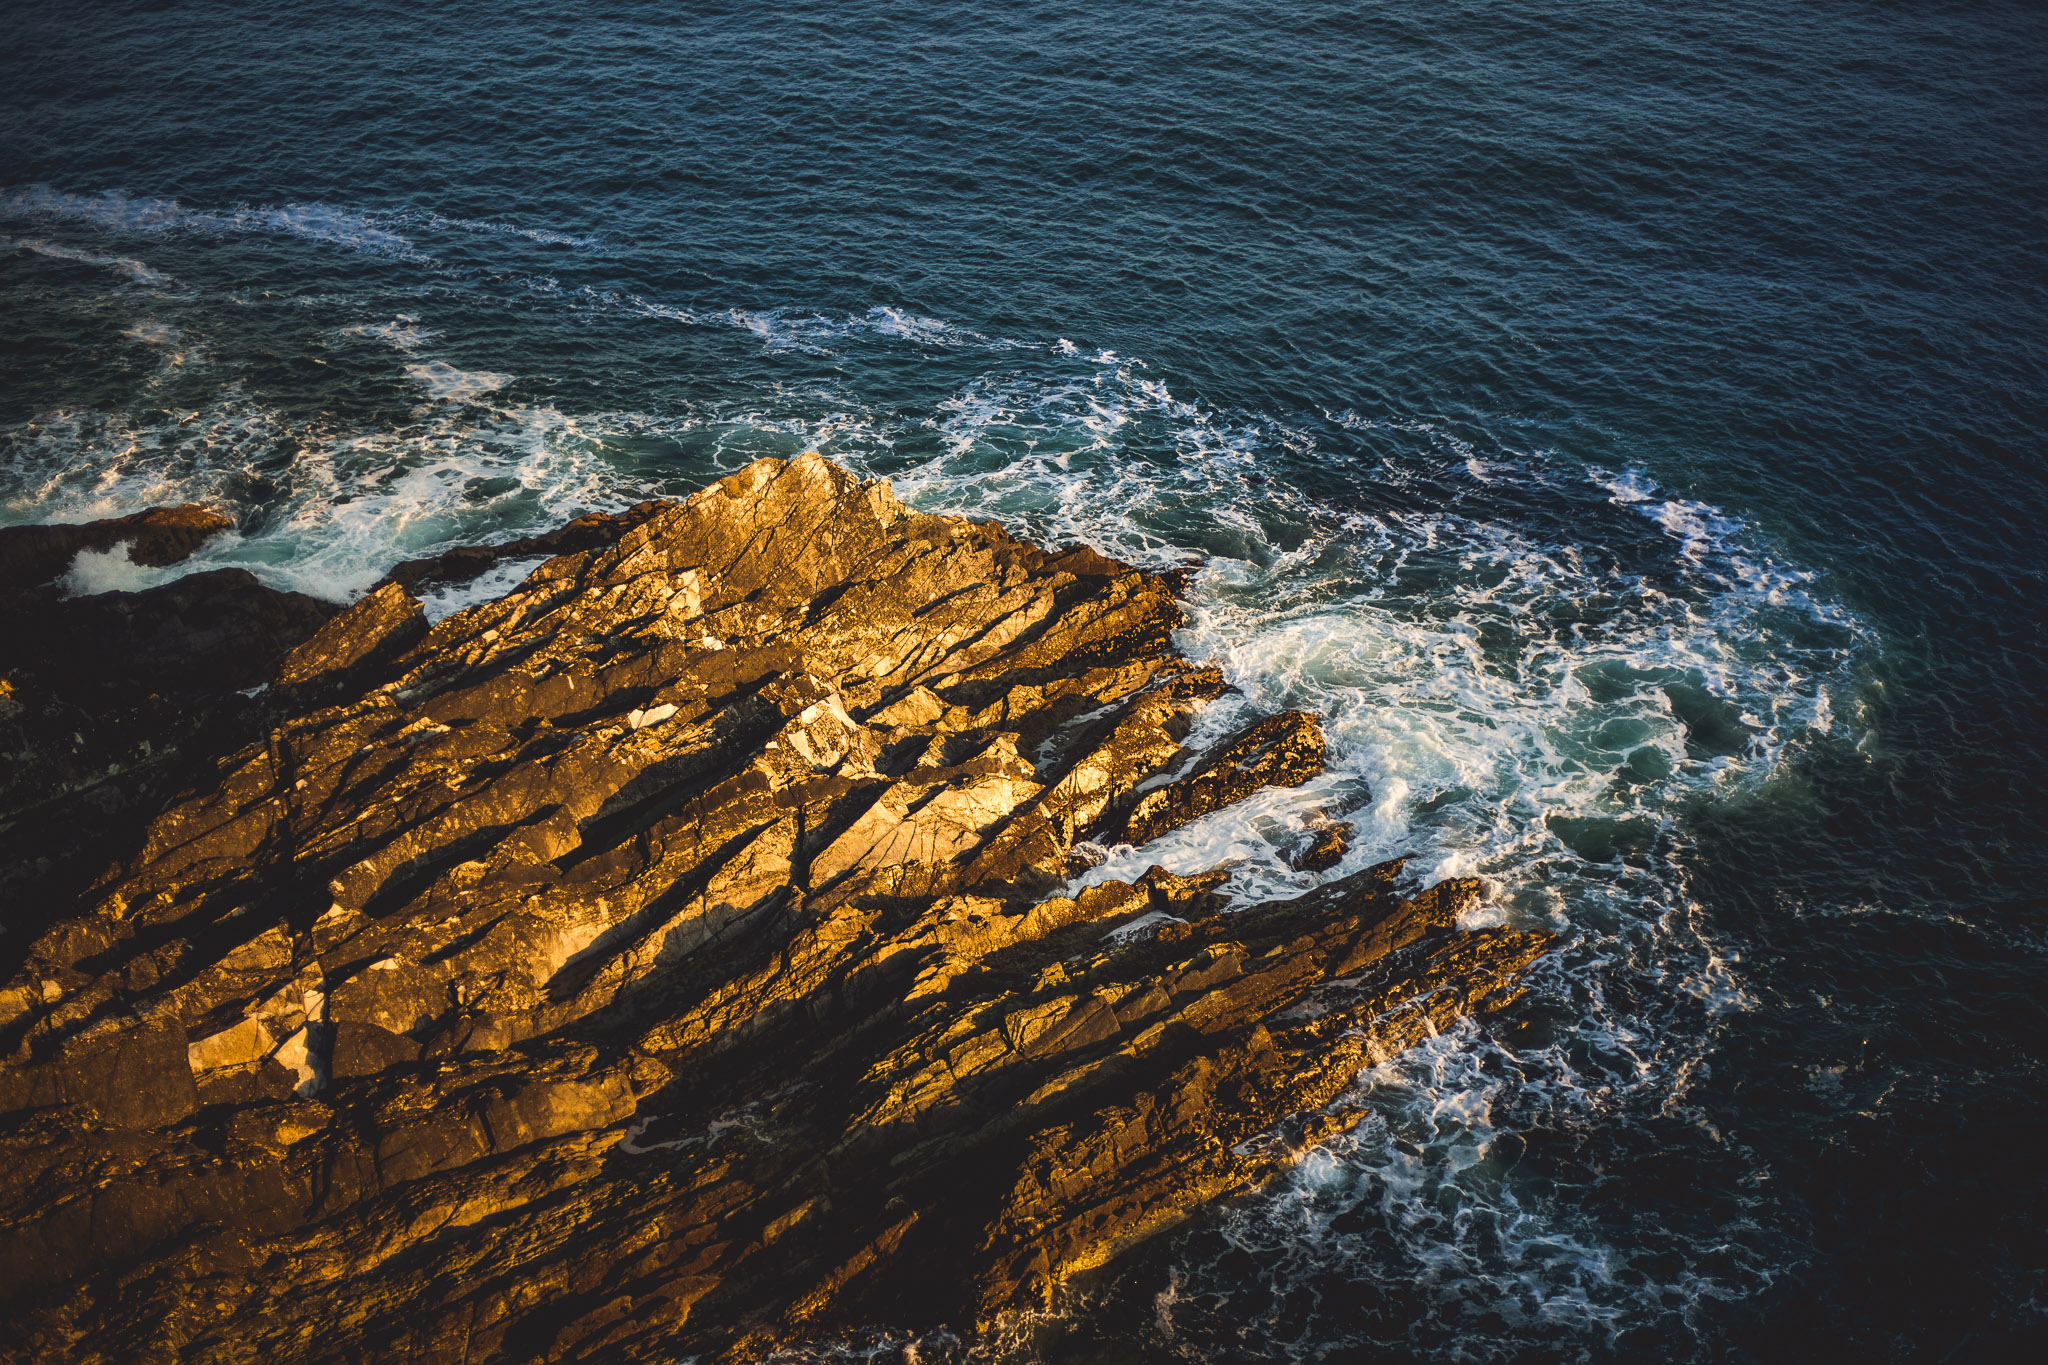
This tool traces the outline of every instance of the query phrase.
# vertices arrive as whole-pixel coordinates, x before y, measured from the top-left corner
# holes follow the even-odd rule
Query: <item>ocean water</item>
[[[285,587],[346,598],[403,558],[696,487],[757,457],[821,449],[931,510],[966,512],[1161,568],[1196,565],[1183,644],[1242,689],[1202,724],[1292,705],[1327,716],[1332,768],[1306,789],[1267,793],[1090,874],[1231,864],[1241,898],[1292,895],[1311,883],[1278,856],[1309,820],[1354,821],[1353,866],[1404,853],[1418,873],[1489,878],[1488,918],[1549,926],[1562,940],[1514,1014],[1458,1030],[1359,1076],[1367,1122],[1269,1190],[1222,1206],[1077,1286],[1055,1315],[980,1341],[884,1323],[796,1358],[1074,1360],[2036,1360],[2048,1345],[2048,919],[2044,421],[2048,397],[2048,10],[2024,3],[1473,3],[786,5],[54,5],[17,0],[0,53],[0,523],[100,517],[187,499],[231,509],[241,529],[170,572],[99,558],[73,570],[83,592],[235,563]]]

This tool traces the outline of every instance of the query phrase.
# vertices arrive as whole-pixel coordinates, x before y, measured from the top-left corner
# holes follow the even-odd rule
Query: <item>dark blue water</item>
[[[1550,926],[1566,940],[1514,1017],[1443,1038],[1360,1078],[1373,1117],[1276,1189],[1221,1209],[1079,1288],[1056,1322],[922,1350],[1059,1359],[2031,1359],[2048,1344],[2048,920],[2044,417],[2048,417],[2048,10],[2028,4],[1483,4],[835,5],[330,5],[308,14],[235,5],[11,5],[0,55],[0,521],[82,518],[193,498],[234,509],[243,533],[190,567],[248,563],[276,583],[343,597],[427,546],[505,535],[652,494],[685,492],[754,457],[821,448],[936,510],[970,510],[1162,567],[1200,556],[1185,647],[1226,667],[1251,706],[1312,705],[1331,718],[1333,771],[1107,865],[1236,863],[1241,896],[1298,889],[1275,853],[1311,808],[1354,810],[1361,861],[1407,851],[1422,870],[1491,877],[1494,916]],[[152,570],[84,563],[80,588],[148,582]],[[899,1323],[820,1351],[897,1350]]]

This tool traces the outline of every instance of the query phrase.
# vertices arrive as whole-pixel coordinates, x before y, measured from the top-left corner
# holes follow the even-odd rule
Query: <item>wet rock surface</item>
[[[1359,1068],[1464,1015],[1505,1006],[1545,940],[1506,928],[1458,930],[1476,883],[1405,890],[1392,863],[1331,881],[1293,902],[1230,908],[1214,874],[1077,887],[1068,877],[1082,841],[1143,840],[1321,766],[1321,729],[1302,712],[1265,718],[1200,755],[1183,751],[1193,714],[1226,685],[1175,652],[1172,585],[1083,549],[1047,554],[989,524],[918,515],[817,457],[758,463],[688,500],[591,520],[511,593],[427,627],[412,588],[483,571],[474,555],[409,567],[345,612],[282,632],[246,742],[224,749],[20,952],[0,994],[0,1295],[9,1359],[743,1359],[870,1322],[968,1329],[1047,1304],[1062,1282],[1281,1166],[1360,1116],[1347,1094]]]
[[[1305,840],[1290,856],[1290,865],[1300,871],[1324,872],[1334,868],[1347,853],[1355,826],[1349,822],[1325,821],[1312,825]]]
[[[1143,844],[1268,786],[1296,786],[1322,771],[1325,746],[1318,720],[1307,712],[1291,711],[1257,721],[1230,737],[1195,761],[1188,773],[1140,795],[1127,814],[1117,835],[1124,843]]]

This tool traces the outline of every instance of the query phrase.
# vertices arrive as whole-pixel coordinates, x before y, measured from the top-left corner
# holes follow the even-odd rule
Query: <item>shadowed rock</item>
[[[0,590],[0,908],[0,973],[10,972],[42,928],[73,909],[79,893],[110,859],[126,852],[167,796],[209,774],[211,760],[263,733],[263,707],[245,693],[264,685],[285,655],[338,611],[335,605],[265,587],[246,571],[230,569],[191,575],[145,590],[69,597],[53,586]],[[53,529],[93,534],[91,526]],[[137,517],[109,525],[132,528]]]
[[[1359,1117],[1345,1097],[1358,1070],[1461,1016],[1504,1006],[1545,940],[1509,929],[1457,930],[1476,883],[1402,894],[1390,863],[1283,902],[1229,911],[1210,876],[1069,887],[1071,850],[1088,837],[1145,839],[1321,765],[1320,729],[1302,712],[1266,718],[1202,756],[1182,751],[1193,713],[1226,687],[1171,646],[1180,617],[1169,583],[1082,549],[1051,555],[986,524],[909,513],[887,490],[811,457],[757,463],[680,504],[650,504],[602,525],[506,595],[425,629],[399,575],[284,659],[268,731],[156,817],[139,849],[98,878],[0,991],[0,1282],[17,1358],[357,1360],[760,1358],[776,1347],[870,1321],[968,1329],[1047,1302],[1062,1281],[1281,1166]]]
[[[0,528],[0,588],[27,588],[49,583],[65,573],[82,550],[103,553],[122,547],[133,565],[164,566],[186,559],[209,538],[233,528],[233,519],[200,505],[186,505],[152,508],[126,517],[76,525],[43,525]]]

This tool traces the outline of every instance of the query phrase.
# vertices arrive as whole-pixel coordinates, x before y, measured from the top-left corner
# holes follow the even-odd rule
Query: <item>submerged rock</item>
[[[0,1289],[19,1358],[740,1360],[864,1322],[968,1328],[1047,1303],[1061,1282],[1288,1162],[1360,1116],[1345,1097],[1358,1070],[1463,1015],[1504,1006],[1546,940],[1510,929],[1456,930],[1474,882],[1402,894],[1393,863],[1334,881],[1295,901],[1228,910],[1212,876],[1069,887],[1074,847],[1091,838],[1141,840],[1321,767],[1321,730],[1302,712],[1267,718],[1201,756],[1182,751],[1194,711],[1227,689],[1171,645],[1180,614],[1169,582],[1081,549],[1052,555],[987,524],[917,514],[817,457],[757,463],[680,504],[650,504],[597,526],[506,595],[427,627],[407,589],[442,571],[399,574],[278,661],[265,731],[156,816],[142,841],[38,938],[0,996]]]
[[[1297,870],[1319,872],[1334,868],[1349,850],[1349,841],[1356,827],[1350,822],[1334,822],[1325,820],[1311,826],[1307,837],[1289,859],[1291,866]]]

